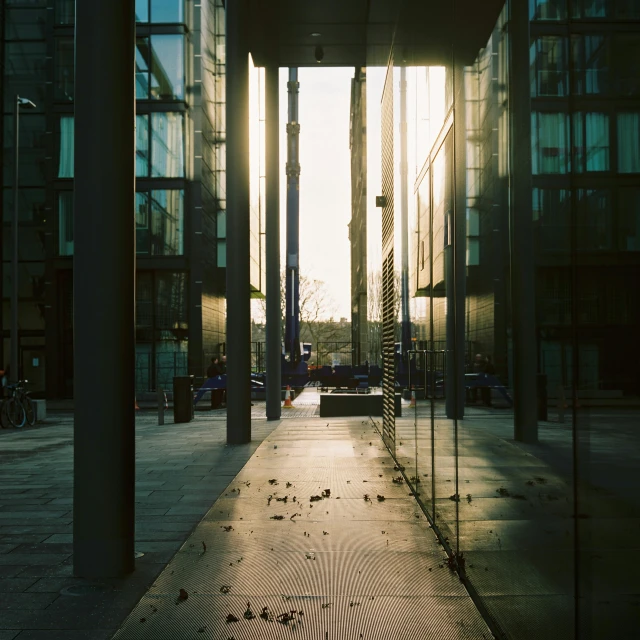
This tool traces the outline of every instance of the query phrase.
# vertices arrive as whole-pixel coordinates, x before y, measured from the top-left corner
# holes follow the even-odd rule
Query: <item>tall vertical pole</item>
[[[266,369],[267,381],[266,415],[268,420],[276,420],[281,418],[281,316],[280,259],[279,162],[279,67],[273,63],[266,67],[266,235]]]
[[[407,127],[407,89],[406,66],[401,66],[400,71],[400,154],[401,228],[401,331],[403,356],[411,347],[411,333],[409,303],[409,259],[408,236],[408,172]],[[410,366],[408,360],[406,366]]]
[[[299,85],[297,68],[290,68],[288,86],[288,108],[287,141],[288,141],[286,170],[287,174],[287,197],[286,280],[285,342],[291,363],[297,365],[300,360],[299,295],[299,178],[300,174],[299,153],[299,139],[300,127],[298,119],[298,99]]]
[[[14,174],[13,193],[14,201],[12,225],[12,261],[11,312],[11,332],[10,345],[11,349],[10,362],[10,373],[13,380],[19,380],[19,358],[18,354],[19,348],[19,338],[18,334],[19,328],[18,298],[19,280],[18,262],[19,232],[19,121],[20,99],[16,94],[14,105]]]
[[[247,26],[248,4],[246,0],[226,0],[226,117],[227,129],[226,144],[227,166],[227,319],[227,441],[231,444],[241,444],[251,441],[250,381],[251,361],[250,264],[250,227],[249,126],[249,55]]]
[[[134,392],[135,322],[135,234],[134,207],[135,183],[135,125],[134,52],[135,38],[134,0],[76,0],[75,131],[74,300],[74,525],[74,575],[86,577],[120,577],[134,570],[135,397]]]
[[[514,435],[515,440],[531,443],[537,442],[538,438],[536,395],[536,375],[537,363],[535,323],[535,284],[532,221],[531,105],[529,78],[525,71],[529,64],[527,47],[521,45],[529,40],[528,10],[525,3],[514,1],[510,3],[509,60],[510,160],[510,209],[511,307],[513,347]]]

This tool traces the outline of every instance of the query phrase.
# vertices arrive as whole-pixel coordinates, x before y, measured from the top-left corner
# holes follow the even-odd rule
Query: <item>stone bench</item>
[[[366,416],[376,416],[381,417],[383,414],[383,395],[379,394],[347,393],[334,394],[330,393],[320,393],[320,417],[329,417]],[[395,416],[399,418],[402,414],[400,394],[395,394]]]

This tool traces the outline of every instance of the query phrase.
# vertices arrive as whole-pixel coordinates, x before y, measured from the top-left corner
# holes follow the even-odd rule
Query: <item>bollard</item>
[[[165,411],[164,402],[164,394],[162,389],[158,386],[157,393],[158,426],[164,425],[164,409]]]

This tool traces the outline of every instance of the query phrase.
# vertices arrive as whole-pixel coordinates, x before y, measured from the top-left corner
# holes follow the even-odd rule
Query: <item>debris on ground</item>
[[[243,617],[248,620],[252,620],[256,617],[254,613],[252,612],[249,601],[248,603],[247,601],[247,607],[245,612],[244,613]]]
[[[467,501],[470,505],[472,501],[472,495],[470,494],[466,494]]]
[[[223,528],[225,532],[229,532],[234,529],[232,525],[227,525],[229,526],[221,526],[221,528]]]
[[[384,501],[386,496],[378,494],[377,496],[377,500],[380,502]]]
[[[270,479],[268,480],[269,484],[273,485],[277,485],[278,483],[277,479],[273,478],[275,479]]]
[[[460,497],[458,493],[455,493],[449,497],[449,500],[456,502],[460,502]]]
[[[284,518],[284,516],[280,515],[274,515],[273,517],[272,515],[270,519],[279,520],[283,520]]]
[[[510,496],[510,495],[509,491],[505,488],[503,487],[498,488],[496,491],[500,496],[505,497]]]
[[[259,616],[263,619],[269,621],[273,621],[273,617],[267,606],[264,606]]]
[[[365,502],[371,502],[369,494],[364,494],[364,496],[363,497]]]
[[[179,594],[176,600],[176,604],[177,604],[182,601],[184,601],[188,599],[188,593],[185,589],[181,588],[180,587]]]
[[[222,585],[220,589],[220,592],[226,594],[228,594],[230,591],[231,587],[227,585]]]
[[[332,604],[332,602],[328,602],[330,603],[323,603],[321,606],[322,609],[326,609],[330,607]]]
[[[276,500],[282,502],[286,503],[288,500],[288,495],[283,496],[285,497],[276,498]]]
[[[394,477],[392,480],[393,483],[398,484],[402,484],[404,480],[403,480],[402,476],[397,476],[399,477]]]
[[[203,626],[198,628],[198,633],[205,633],[206,631],[206,626]]]
[[[226,622],[229,623],[238,622],[239,620],[236,616],[230,613],[229,613],[226,618]]]
[[[331,493],[331,491],[330,489],[326,489],[322,491],[322,497],[325,498],[329,498]]]
[[[204,554],[207,550],[207,547],[205,542],[203,541],[202,542],[203,552]]]
[[[286,488],[288,488],[292,487],[292,483],[290,482],[286,482]]]

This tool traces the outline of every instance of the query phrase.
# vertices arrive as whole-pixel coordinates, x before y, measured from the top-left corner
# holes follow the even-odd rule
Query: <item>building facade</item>
[[[225,4],[220,0],[195,3],[188,0],[136,0],[136,194],[131,217],[136,231],[136,391],[170,388],[174,374],[202,375],[210,356],[225,351],[226,225],[225,171]],[[75,214],[73,194],[74,94],[82,88],[74,86],[74,0],[15,0],[2,4],[3,108],[3,217],[2,234],[3,362],[9,360],[11,268],[11,219],[13,207],[13,101],[16,94],[29,98],[37,107],[20,113],[19,264],[19,326],[21,375],[32,382],[33,392],[53,399],[73,396],[73,222]],[[258,296],[264,287],[262,183],[260,168],[253,176],[252,223],[254,267],[252,271],[252,289]],[[252,87],[261,92],[259,74],[252,78]],[[258,127],[261,115],[253,114]]]

